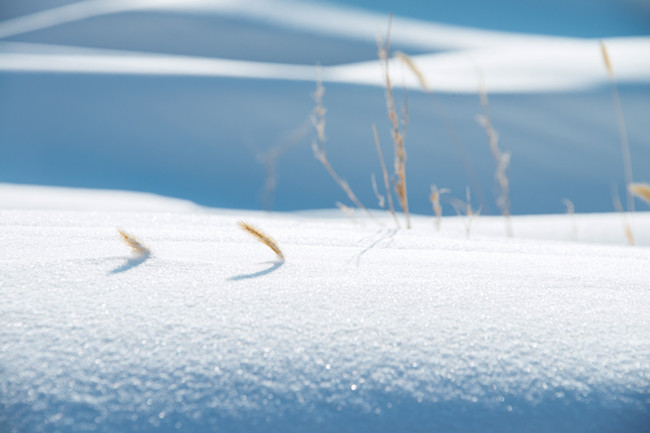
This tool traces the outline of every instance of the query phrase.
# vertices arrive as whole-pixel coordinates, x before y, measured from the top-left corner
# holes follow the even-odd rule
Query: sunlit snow
[[[272,214],[210,210],[174,202],[142,195],[135,206],[130,196],[112,192],[103,199],[124,211],[95,210],[96,192],[43,189],[15,190],[30,195],[89,203],[84,208],[45,210],[11,199],[12,186],[3,186],[0,199],[10,202],[0,213],[3,246],[0,258],[0,333],[1,397],[0,427],[7,432],[96,431],[417,431],[421,428],[468,431],[644,431],[648,418],[650,375],[650,335],[647,249],[526,238],[525,219],[515,218],[516,240],[485,233],[477,224],[467,240],[462,219],[443,219],[442,232],[436,232],[431,217],[415,217],[413,230],[395,230],[387,214],[381,226],[367,220],[355,223],[340,214]],[[277,239],[287,258],[284,264],[235,226],[240,217],[256,222]],[[149,258],[133,258],[114,227],[125,227],[153,252]],[[537,221],[536,228],[572,234],[570,216]],[[619,226],[619,215],[601,216],[583,224],[593,229]],[[643,213],[638,219],[647,228],[650,216]]]
[[[378,207],[370,176],[376,176],[379,194],[386,194],[371,128],[375,124],[392,181],[393,146],[375,37],[388,31],[386,2],[341,1],[255,0],[20,0],[0,6],[0,433],[166,432],[648,432],[650,414],[650,205],[636,199],[637,212],[623,212],[618,201],[627,202],[620,135],[629,140],[634,182],[650,182],[650,38],[641,22],[650,12],[641,2],[575,2],[550,3],[559,24],[568,19],[575,32],[522,33],[502,24],[518,1],[431,4],[421,17],[416,2],[397,2],[391,29],[391,53],[405,52],[430,86],[427,92],[400,58],[391,57],[390,68],[399,116],[407,115],[406,164],[412,230]],[[377,219],[366,218],[365,212],[335,209],[336,203],[352,204],[312,154],[315,77],[323,79],[327,156],[335,169]],[[499,213],[493,156],[477,115],[488,111],[502,151],[512,155],[508,169],[513,237]],[[260,227],[278,242],[285,260],[238,228],[239,220]],[[442,7],[486,22],[480,29],[430,19]],[[433,184],[446,191],[440,201],[444,215],[437,230],[429,195]],[[611,10],[616,25],[586,37],[580,26],[606,26],[593,15]],[[615,74],[608,76],[600,45],[604,42]],[[490,104],[483,108],[477,91],[483,86]],[[538,18],[518,15],[523,30]],[[464,202],[471,191],[470,218]]]

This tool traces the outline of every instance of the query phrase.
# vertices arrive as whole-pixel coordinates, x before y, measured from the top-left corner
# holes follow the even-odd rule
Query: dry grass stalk
[[[373,191],[378,201],[378,206],[383,209],[384,209],[386,204],[386,200],[384,196],[379,192],[374,173],[372,174],[371,175],[371,183]]]
[[[307,118],[287,137],[279,144],[262,153],[258,153],[256,157],[258,161],[264,166],[265,172],[263,203],[264,209],[268,211],[272,211],[274,203],[275,195],[278,183],[277,168],[277,160],[286,153],[295,147],[308,133],[311,127],[309,118]]]
[[[571,216],[572,222],[572,238],[573,240],[577,240],[578,229],[576,221],[575,211],[575,207],[572,201],[568,199],[563,199],[562,201],[565,206],[567,210],[567,213]]]
[[[625,235],[629,245],[635,246],[635,240],[632,229],[626,214],[621,203],[621,201],[617,191],[615,187],[612,187],[612,191],[613,203],[615,209],[622,215],[623,227]]]
[[[424,74],[417,66],[413,60],[409,56],[402,52],[399,51],[394,53],[395,57],[402,61],[416,77],[419,81],[420,85],[424,91],[428,92],[430,89]]]
[[[614,78],[614,74],[612,64],[609,56],[608,51],[603,41],[600,41],[600,46],[603,59],[608,75],[612,81]]]
[[[390,212],[394,219],[398,228],[401,226],[395,212],[388,174],[380,144],[376,128],[374,124],[372,126],[373,134],[382,169],[385,189]]]
[[[438,189],[436,185],[431,185],[431,193],[429,198],[432,203],[433,209],[436,216],[435,226],[438,231],[440,230],[441,226],[442,213],[442,209],[440,203],[440,195],[450,192],[448,189]]]
[[[479,68],[477,70],[479,81],[479,93],[483,114],[477,116],[477,121],[484,129],[488,139],[490,150],[495,161],[496,168],[495,177],[499,186],[500,194],[497,199],[497,203],[506,221],[506,232],[508,236],[512,237],[513,233],[510,210],[509,182],[506,172],[510,162],[511,156],[510,152],[503,152],[499,149],[498,142],[498,134],[491,124],[489,112],[489,102],[483,76]]]
[[[466,236],[469,240],[471,230],[471,226],[474,218],[480,214],[479,210],[474,211],[472,208],[471,199],[471,194],[469,186],[466,189],[466,203],[458,199],[452,199],[451,203],[455,210],[459,216],[464,214],[466,217],[464,221]]]
[[[406,115],[402,123],[396,113],[394,99],[392,81],[391,83],[389,68],[389,54],[390,32],[392,21],[392,15],[391,13],[385,44],[381,41],[381,36],[379,36],[377,41],[378,49],[378,54],[384,75],[386,86],[386,99],[388,115],[392,128],[392,136],[394,144],[395,158],[395,170],[397,178],[394,183],[395,189],[401,206],[405,214],[407,224],[407,228],[411,228],[407,196],[406,177],[406,154],[404,144],[404,139],[407,122]]]
[[[568,199],[563,199],[562,201],[566,208],[569,215],[575,215],[575,207],[572,201]]]
[[[466,235],[468,239],[470,235],[471,225],[474,217],[479,215],[481,211],[475,211],[472,209],[470,188],[466,186],[466,199],[467,203],[466,216],[467,216],[466,223]]]
[[[633,182],[633,174],[630,149],[628,136],[620,98],[612,65],[605,43],[600,40],[600,46],[603,59],[611,86],[612,98],[616,114],[617,123],[619,134],[624,168],[625,182],[628,186],[627,195],[627,209],[630,213],[634,211],[634,200],[632,192],[628,188]]]
[[[354,222],[356,223],[356,220],[354,216],[354,209],[340,202],[335,202],[336,206],[344,213]]]
[[[643,200],[650,205],[650,184],[646,183],[632,183],[627,186],[631,194]]]
[[[276,255],[280,260],[284,260],[285,258],[283,253],[275,240],[269,235],[260,229],[244,221],[239,221],[238,224],[241,229],[245,231],[251,235],[256,239],[271,249]]]
[[[624,219],[624,229],[626,238],[629,244],[629,245],[634,246],[635,244],[635,240],[630,223],[629,222],[625,216]]]
[[[323,165],[330,175],[348,197],[359,209],[364,211],[369,217],[378,222],[372,214],[360,201],[354,193],[348,183],[338,175],[327,158],[325,148],[325,118],[326,110],[323,105],[323,98],[325,90],[320,77],[318,77],[316,90],[313,95],[316,104],[311,117],[312,123],[317,133],[317,137],[312,144],[312,149],[317,160]]]
[[[466,172],[472,184],[474,189],[479,195],[479,201],[487,207],[487,203],[475,170],[467,153],[464,145],[457,132],[455,127],[449,117],[447,111],[440,101],[433,98],[433,93],[422,70],[417,65],[408,55],[402,52],[396,52],[395,57],[401,60],[415,76],[419,82],[423,91],[430,94],[436,113],[443,123],[460,157]]]
[[[132,235],[127,233],[121,229],[117,229],[124,242],[131,248],[133,253],[139,256],[146,256],[150,254],[150,250],[142,244]]]

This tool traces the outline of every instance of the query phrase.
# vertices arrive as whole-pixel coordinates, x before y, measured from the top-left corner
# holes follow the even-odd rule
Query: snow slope
[[[389,215],[377,213],[383,225],[358,217],[356,223],[336,211],[318,211],[346,198],[311,153],[311,115],[317,62],[326,87],[328,158],[370,208],[376,203],[369,174],[380,174],[370,127],[376,123],[388,162],[392,151],[374,37],[386,28],[388,12],[380,0],[365,10],[348,7],[365,0],[331,2],[284,0],[11,0],[0,5],[0,281],[0,433],[63,432],[391,432],[442,431],[479,432],[649,432],[650,416],[650,283],[649,274],[650,212],[627,215],[638,247],[627,247],[621,214],[610,214],[613,189],[625,195],[617,123],[598,39],[605,38],[617,77],[637,182],[650,180],[649,65],[648,10],[642,3],[576,0],[536,13],[511,0],[430,5],[424,12],[418,1],[401,1],[392,26],[391,47],[409,53],[423,72],[434,93],[423,93],[409,70],[392,61],[393,83],[408,88],[407,178],[412,212],[430,215],[429,185],[452,189],[441,204],[448,215],[468,184],[480,213],[467,238],[465,217],[445,217],[438,233],[430,216],[413,216],[413,230],[396,230]],[[506,238],[503,218],[494,217],[494,169],[484,132],[474,119],[480,111],[477,66],[489,92],[491,118],[503,149],[512,152],[510,179],[512,206],[513,217],[515,238]],[[257,224],[277,238],[288,260],[282,262],[235,226],[241,218]],[[115,228],[132,233],[153,251],[150,256],[132,256]],[[542,215],[564,212],[563,198],[574,202],[577,215]],[[260,213],[261,207],[304,212]],[[96,188],[64,189],[19,184]],[[430,20],[459,14],[445,23]],[[478,20],[481,28],[460,27]]]
[[[333,165],[367,206],[375,206],[369,175],[380,173],[370,127],[376,123],[388,160],[392,150],[374,38],[387,27],[387,14],[318,2],[274,1],[95,1],[50,3],[61,7],[38,11],[33,5],[14,5],[14,9],[34,12],[21,17],[17,12],[0,23],[0,178],[1,182],[146,191],[222,208],[296,210],[328,208],[345,198],[312,155],[310,119],[316,62],[321,62],[326,88],[328,155]],[[597,39],[491,31],[395,16],[391,39],[393,48],[411,54],[425,74],[433,94],[421,93],[411,73],[393,61],[395,86],[410,86],[408,101],[410,120],[407,136],[408,180],[413,212],[429,213],[428,191],[431,184],[449,188],[455,197],[463,197],[468,184],[483,214],[498,213],[494,198],[494,167],[484,132],[474,119],[479,112],[477,65],[481,69],[490,97],[491,116],[503,150],[513,154],[509,173],[514,214],[563,212],[562,198],[572,199],[578,212],[612,212],[612,188],[625,195],[617,122]],[[618,82],[637,182],[650,179],[650,125],[647,121],[650,72],[648,36],[641,32],[606,39]]]
[[[243,432],[424,431],[501,432],[644,432],[650,424],[650,300],[648,248],[530,239],[527,228],[571,235],[571,217],[538,218],[534,224],[514,218],[516,239],[494,236],[486,228],[503,222],[479,216],[466,240],[462,220],[445,218],[439,234],[428,217],[415,217],[413,231],[395,230],[389,217],[383,215],[384,227],[367,220],[357,224],[337,214],[271,214],[203,209],[189,203],[130,193],[62,190],[4,185],[0,189],[0,403],[0,431],[9,433],[98,431],[103,432],[239,431]],[[271,252],[235,227],[241,217],[259,225],[277,238],[288,260],[276,263]],[[118,226],[133,234],[152,250],[151,257],[132,257],[114,229]],[[579,238],[591,228],[621,227],[618,214],[580,219]],[[637,232],[648,243],[650,214],[636,214]]]

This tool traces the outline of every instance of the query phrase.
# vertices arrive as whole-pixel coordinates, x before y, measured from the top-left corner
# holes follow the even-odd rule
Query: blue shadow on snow
[[[274,262],[265,262],[267,263],[271,263],[271,266],[263,270],[248,274],[243,274],[232,277],[227,280],[230,281],[238,281],[242,280],[255,278],[270,274],[280,268],[284,264],[284,260]]]
[[[110,275],[121,273],[129,270],[138,266],[143,263],[150,258],[151,254],[147,253],[148,254],[142,254],[128,258],[123,264],[110,271],[109,274]]]

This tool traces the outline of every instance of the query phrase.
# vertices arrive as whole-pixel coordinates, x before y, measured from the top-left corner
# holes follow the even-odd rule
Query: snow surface
[[[477,91],[476,71],[479,67],[491,92],[528,92],[574,90],[592,87],[604,82],[605,77],[599,40],[522,34],[473,29],[398,17],[392,27],[391,40],[394,45],[437,53],[414,57],[414,61],[437,91],[473,93]],[[247,0],[243,1],[177,0],[94,0],[79,2],[0,22],[0,40],[94,18],[147,11],[183,14],[198,13],[265,24],[328,37],[342,37],[348,40],[373,41],[386,27],[386,15],[352,8],[289,0]],[[64,46],[6,42],[0,45],[0,70],[30,72],[172,75],[254,78],[312,81],[316,78],[313,65],[300,65],[238,61],[232,59],[195,57],[146,53],[130,50],[82,49]],[[650,49],[650,36],[606,39],[618,80],[650,83],[650,59],[646,54]],[[385,86],[378,60],[362,65],[356,64],[322,69],[323,81]],[[420,87],[416,78],[402,67],[392,72],[402,79],[399,84],[416,89]],[[77,39],[73,45],[86,43]]]
[[[650,69],[647,6],[633,1],[576,0],[534,5],[514,0],[439,2],[424,9],[420,1],[400,1],[392,25],[391,47],[412,56],[434,92],[424,93],[410,71],[397,61],[390,62],[394,85],[409,89],[408,98],[398,91],[398,109],[408,103],[407,174],[411,212],[430,215],[429,185],[452,189],[441,201],[447,216],[468,184],[481,215],[473,220],[467,237],[465,217],[445,217],[439,233],[431,216],[414,215],[412,230],[396,229],[391,216],[375,211],[382,225],[355,215],[356,222],[329,208],[346,198],[313,156],[311,122],[317,62],[326,87],[327,157],[369,208],[376,203],[369,176],[381,174],[370,127],[376,124],[388,164],[393,152],[374,37],[387,31],[387,2],[375,1],[368,10],[349,7],[366,0],[336,1],[258,0],[8,0],[0,9],[0,433],[161,432],[419,432],[650,432],[650,213],[613,214],[612,196],[625,195],[618,125],[599,43],[604,38],[614,69],[629,139],[635,181],[650,181]],[[477,123],[479,70],[489,94],[489,112],[503,151],[511,152],[510,181],[514,238],[505,237],[505,221],[496,214],[494,168],[485,133]],[[278,263],[272,252],[237,228],[240,218],[258,225],[277,239],[288,260]],[[116,229],[135,235],[153,253],[133,257]],[[628,247],[623,228],[627,218],[638,246]],[[573,201],[577,214],[564,216],[563,198]],[[458,19],[444,23],[431,20],[460,13]],[[483,29],[458,26],[478,19]],[[261,213],[261,208],[302,212]]]
[[[40,432],[207,431],[276,432],[393,431],[570,432],[648,431],[650,415],[650,293],[648,248],[533,239],[526,237],[526,218],[514,218],[516,239],[481,232],[480,221],[502,225],[501,219],[478,217],[467,240],[462,219],[445,218],[438,234],[430,217],[414,217],[414,230],[396,230],[389,216],[381,216],[384,227],[367,220],[356,223],[336,213],[276,214],[212,210],[168,199],[130,193],[85,191],[3,185],[0,189],[0,381],[0,432]],[[235,227],[239,218],[255,223],[275,237],[288,260],[275,262],[272,252]],[[150,257],[131,257],[114,228],[124,228],[152,250]],[[535,228],[571,235],[571,216],[536,219]],[[591,216],[590,225],[620,224],[620,215]],[[70,204],[47,210],[37,203],[39,199]],[[650,214],[637,214],[647,240]]]

